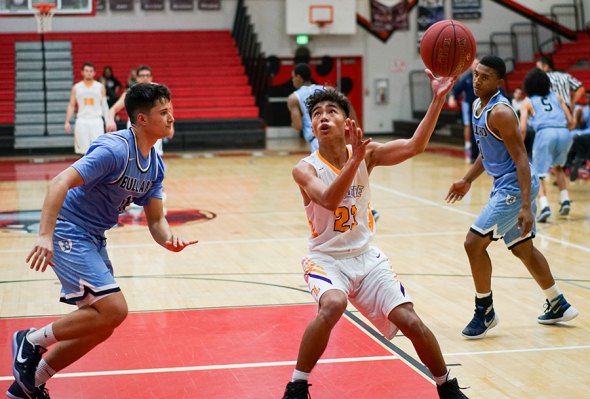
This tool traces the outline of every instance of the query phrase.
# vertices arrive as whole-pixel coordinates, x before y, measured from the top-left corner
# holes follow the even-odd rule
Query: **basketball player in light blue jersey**
[[[557,185],[560,191],[560,205],[559,214],[566,217],[569,213],[571,204],[567,188],[566,176],[563,168],[567,160],[567,155],[572,143],[573,135],[569,129],[573,128],[574,122],[570,111],[563,98],[551,89],[551,82],[548,75],[536,67],[527,73],[524,82],[524,89],[528,96],[521,106],[521,119],[520,123],[521,131],[526,131],[529,121],[535,132],[535,138],[533,144],[533,170],[541,179],[539,194],[539,204],[540,212],[536,221],[544,224],[551,215],[551,211],[546,195],[545,179],[551,166],[556,179]]]
[[[463,331],[463,336],[470,339],[484,338],[489,330],[498,324],[498,318],[494,311],[491,286],[492,266],[487,249],[491,242],[502,238],[510,251],[521,260],[547,297],[545,312],[537,319],[540,324],[552,324],[573,319],[579,312],[567,302],[555,282],[546,259],[534,246],[532,240],[535,235],[534,200],[539,188],[538,176],[532,174],[522,135],[520,134],[518,118],[509,101],[498,91],[505,77],[506,67],[502,59],[495,56],[483,57],[474,72],[474,90],[477,97],[473,111],[473,124],[480,155],[462,179],[452,184],[446,197],[447,202],[452,203],[462,199],[470,189],[472,182],[485,171],[494,178],[493,188],[488,202],[470,228],[464,244],[467,253],[476,290],[475,311],[473,318]]]
[[[125,105],[132,122],[132,128],[107,135],[102,135],[93,142],[86,155],[51,180],[43,206],[38,240],[26,259],[31,269],[43,272],[50,265],[62,284],[61,301],[78,306],[77,310],[38,330],[32,328],[15,332],[12,343],[14,382],[6,394],[11,398],[49,398],[44,384],[53,375],[80,358],[109,337],[128,315],[127,303],[113,275],[113,268],[106,250],[105,231],[117,224],[118,216],[132,201],[143,206],[151,235],[156,242],[170,251],[178,252],[197,241],[188,241],[172,232],[164,216],[162,201],[163,162],[153,147],[157,140],[172,135],[174,119],[171,113],[170,92],[166,86],[154,84],[138,84],[128,90]],[[54,344],[53,348],[42,358],[48,347]]]
[[[319,147],[318,141],[313,133],[311,125],[311,119],[307,111],[306,104],[307,99],[318,90],[325,90],[324,86],[313,84],[312,81],[311,69],[309,65],[304,63],[300,63],[295,66],[292,73],[292,82],[296,90],[288,98],[288,108],[290,112],[292,127],[298,132],[302,132],[304,139],[309,143],[311,153],[317,151]]]

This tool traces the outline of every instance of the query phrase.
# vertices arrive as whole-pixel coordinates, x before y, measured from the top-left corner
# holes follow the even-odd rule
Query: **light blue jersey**
[[[534,223],[532,229],[525,237],[521,237],[521,232],[518,226],[518,214],[522,205],[522,198],[518,182],[516,166],[507,149],[502,138],[493,133],[489,128],[487,122],[487,116],[494,107],[500,104],[507,106],[514,112],[510,102],[498,91],[490,100],[486,106],[477,115],[477,110],[481,103],[480,98],[474,103],[473,122],[474,132],[479,148],[484,168],[488,174],[494,177],[494,185],[487,203],[471,226],[470,231],[482,237],[488,237],[492,240],[502,239],[510,250],[520,243],[535,237],[536,227]],[[539,190],[539,181],[537,175],[531,175],[531,182],[530,199],[532,203],[532,211],[534,215],[536,211],[534,200]],[[519,118],[515,112],[516,120]]]
[[[100,136],[93,142],[86,155],[72,165],[80,174],[84,181],[83,185],[69,190],[57,220],[53,238],[54,248],[54,271],[62,284],[61,301],[81,307],[91,305],[96,301],[121,290],[114,277],[113,267],[107,253],[104,231],[117,224],[119,214],[132,202],[142,205],[147,205],[152,197],[161,199],[164,170],[162,160],[153,147],[147,158],[143,157],[137,147],[135,136],[131,128],[113,133]]]
[[[535,138],[533,144],[533,168],[535,173],[543,178],[547,175],[551,166],[556,165],[563,166],[567,159],[567,155],[572,142],[573,137],[567,127],[567,117],[556,94],[552,91],[546,96],[540,96],[536,95],[528,97],[535,113],[530,118],[531,125],[535,130]]]
[[[534,95],[529,97],[535,114],[531,116],[530,123],[536,132],[548,128],[567,128],[567,119],[564,111],[555,92],[551,91],[547,96],[542,96]]]
[[[510,102],[498,91],[489,101],[487,105],[477,114],[481,101],[479,98],[475,101],[472,122],[474,132],[480,151],[484,168],[489,175],[497,179],[512,174],[516,183],[516,167],[504,143],[503,139],[492,132],[489,128],[487,122],[488,113],[498,104],[502,104],[510,108],[514,112]],[[518,185],[514,185],[515,189],[518,189]],[[518,118],[515,111],[516,118]]]
[[[298,99],[300,108],[303,116],[302,119],[302,128],[304,139],[310,144],[310,148],[312,153],[316,151],[319,147],[318,143],[315,136],[313,135],[311,123],[311,118],[307,109],[306,100],[318,90],[324,91],[326,87],[313,84],[308,86],[303,86],[294,92]]]
[[[78,171],[84,180],[84,184],[68,191],[67,195],[59,214],[59,219],[64,219],[82,227],[92,234],[102,236],[104,232],[117,224],[119,215],[133,202],[142,206],[148,204],[151,197],[162,199],[162,183],[164,175],[164,166],[162,160],[153,147],[146,159],[137,148],[135,136],[131,128],[110,134],[103,135],[94,141],[85,156],[74,163],[72,167]]]

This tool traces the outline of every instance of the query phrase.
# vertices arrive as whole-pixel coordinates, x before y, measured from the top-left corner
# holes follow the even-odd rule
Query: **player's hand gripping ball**
[[[443,20],[434,24],[427,29],[424,34],[420,46],[420,55],[425,65],[436,75],[446,77],[459,75],[465,71],[471,66],[476,54],[476,42],[472,32],[463,23],[453,20]]]

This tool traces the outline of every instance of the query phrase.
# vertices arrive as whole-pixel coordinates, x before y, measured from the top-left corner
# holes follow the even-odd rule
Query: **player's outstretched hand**
[[[187,241],[185,240],[181,237],[175,234],[173,234],[169,240],[165,242],[165,248],[173,252],[179,252],[183,250],[185,248],[190,245],[196,244],[198,242],[197,240],[191,241]]]
[[[26,261],[29,265],[30,269],[43,272],[45,271],[48,265],[53,267],[54,265],[52,261],[53,255],[54,255],[53,242],[51,237],[40,236],[36,244],[27,256]]]
[[[429,69],[425,69],[425,72],[429,78],[431,82],[432,91],[435,96],[439,97],[443,97],[447,95],[453,87],[458,77],[435,77]]]
[[[347,118],[345,122],[346,126],[347,142],[351,144],[353,157],[357,157],[361,160],[364,159],[366,153],[366,149],[368,145],[372,140],[371,138],[364,140],[364,135],[362,129],[358,128],[355,121],[353,119]]]
[[[451,186],[445,199],[447,203],[454,203],[461,200],[467,193],[469,191],[471,184],[466,181],[462,179],[461,180],[454,182]]]

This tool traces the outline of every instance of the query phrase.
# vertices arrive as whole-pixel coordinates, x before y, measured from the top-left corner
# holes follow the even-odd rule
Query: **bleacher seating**
[[[574,42],[565,43],[557,49],[552,58],[556,70],[566,71],[581,81],[587,90],[590,90],[590,36],[586,33],[580,33],[577,40]],[[535,66],[535,62],[520,62],[516,64],[514,71],[508,74],[507,78],[508,90],[511,93],[515,88],[523,86],[524,79],[528,71]]]
[[[111,66],[117,78],[124,86],[131,69],[141,64],[149,65],[152,69],[154,82],[166,84],[171,90],[174,108],[174,115],[177,121],[204,121],[208,123],[217,120],[256,119],[258,127],[262,125],[248,81],[230,31],[168,31],[164,32],[54,32],[46,34],[45,41],[71,41],[74,82],[80,79],[79,71],[83,62],[91,62],[96,66],[97,80],[105,66]],[[15,74],[0,74],[0,124],[13,124],[14,120]],[[0,50],[3,55],[0,61],[3,71],[15,71],[14,43],[18,41],[39,41],[38,34],[0,34]],[[264,132],[262,126],[255,140],[264,142]],[[176,134],[190,133],[177,128]],[[120,116],[126,119],[124,111]],[[189,123],[184,126],[194,126]]]

